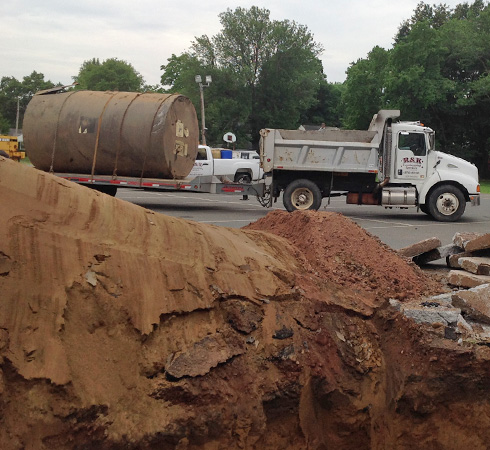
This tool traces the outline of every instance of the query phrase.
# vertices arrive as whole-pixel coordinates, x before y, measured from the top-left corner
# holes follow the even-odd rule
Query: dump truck
[[[213,155],[212,148],[198,145],[199,130],[195,108],[188,98],[179,94],[172,94],[71,90],[66,91],[67,85],[36,93],[26,108],[23,126],[25,149],[34,167],[114,196],[119,188],[247,195],[263,195],[264,184],[259,178],[260,160],[233,160],[231,150],[224,150],[218,155]]]
[[[18,136],[0,135],[0,156],[7,157],[16,161],[20,161],[21,159],[25,158],[25,152],[21,151],[19,145]]]
[[[389,208],[417,208],[439,221],[457,221],[463,214],[467,203],[480,205],[480,186],[476,166],[458,157],[435,150],[435,131],[419,122],[396,121],[400,116],[400,110],[381,110],[373,117],[368,130],[351,130],[329,129],[314,131],[271,129],[261,129],[260,154],[261,161],[266,177],[266,192],[270,197],[270,202],[276,201],[282,192],[284,206],[288,211],[318,209],[323,199],[341,195],[346,196],[346,203],[362,205],[377,205]]]

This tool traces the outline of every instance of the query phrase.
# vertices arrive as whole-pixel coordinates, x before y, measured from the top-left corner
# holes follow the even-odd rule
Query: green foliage
[[[431,6],[420,2],[411,18],[402,24],[396,37],[394,47],[387,52],[375,47],[366,59],[359,60],[349,68],[343,97],[344,125],[365,128],[374,113],[381,108],[400,109],[404,120],[420,120],[435,129],[439,148],[443,150],[470,160],[476,164],[484,176],[488,168],[488,159],[490,147],[490,50],[490,5],[478,0],[471,5],[464,3],[451,10],[445,5]]]
[[[385,104],[384,93],[388,73],[385,69],[389,58],[389,52],[380,47],[376,46],[369,54],[367,59],[358,61],[349,67],[342,98],[343,110],[343,125],[351,129],[365,129],[367,128],[374,113],[383,108]]]
[[[113,58],[108,59],[101,63],[96,57],[91,60],[85,61],[81,67],[78,75],[72,78],[78,85],[75,89],[83,89],[99,91],[117,91],[140,92],[144,90],[144,79],[134,68],[130,63]]]
[[[320,82],[317,94],[317,100],[315,104],[308,109],[302,112],[301,119],[302,124],[320,124],[325,123],[326,126],[335,127],[342,127],[341,118],[343,116],[341,100],[344,89],[344,84],[338,83],[328,83],[325,79]]]
[[[490,194],[490,180],[481,180],[480,184],[481,186],[481,193],[488,194]]]
[[[8,128],[14,128],[16,123],[17,113],[17,102],[19,102],[19,127],[21,126],[25,109],[34,94],[39,91],[51,88],[55,86],[51,81],[44,81],[44,74],[33,71],[30,75],[26,76],[20,81],[13,77],[2,77],[0,81],[0,129],[4,132],[8,132]]]
[[[222,31],[213,37],[205,36],[196,37],[189,51],[179,56],[173,55],[163,67],[162,84],[170,86],[170,91],[185,94],[193,101],[200,116],[200,101],[198,85],[194,81],[194,75],[211,75],[213,79],[211,86],[205,89],[206,120],[208,141],[221,145],[222,135],[230,130],[237,135],[238,146],[245,147],[258,142],[260,128],[273,126],[297,128],[309,110],[318,107],[318,97],[324,78],[318,56],[322,49],[314,40],[307,28],[292,21],[271,21],[269,10],[253,6],[249,9],[239,7],[234,10],[229,9],[219,15]]]
[[[2,114],[0,112],[0,134],[6,134],[8,133],[10,128],[10,124],[8,120],[4,118]]]

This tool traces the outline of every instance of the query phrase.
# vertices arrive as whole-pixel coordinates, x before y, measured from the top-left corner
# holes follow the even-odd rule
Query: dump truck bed
[[[377,172],[378,162],[378,152],[380,137],[378,131],[346,130],[325,130],[313,131],[270,129],[262,130],[261,157],[265,173],[275,170],[311,171],[346,172],[361,172],[368,173]]]

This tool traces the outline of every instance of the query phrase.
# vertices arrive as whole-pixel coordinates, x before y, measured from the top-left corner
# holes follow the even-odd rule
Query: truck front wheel
[[[283,198],[283,202],[284,206],[289,213],[295,210],[317,210],[321,207],[322,198],[321,191],[315,183],[306,179],[300,179],[292,182],[288,185],[284,191]]]
[[[438,187],[429,195],[428,202],[428,209],[429,213],[435,220],[447,222],[452,222],[458,220],[463,214],[465,210],[466,202],[465,198],[460,189],[452,185],[443,185]]]

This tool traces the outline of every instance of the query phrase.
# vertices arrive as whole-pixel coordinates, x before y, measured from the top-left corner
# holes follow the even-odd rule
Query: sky
[[[222,30],[218,15],[228,9],[257,7],[269,9],[271,20],[291,20],[307,27],[324,50],[320,57],[328,82],[344,82],[345,72],[351,63],[365,57],[375,45],[389,49],[401,23],[410,18],[419,0],[390,1],[364,0],[286,0],[250,1],[216,0],[210,1],[182,0],[178,1],[160,0],[86,0],[80,3],[69,0],[9,0],[2,3],[2,32],[0,36],[0,78],[4,76],[14,77],[20,81],[34,71],[44,73],[44,79],[65,85],[71,84],[84,61],[98,58],[102,62],[110,57],[129,62],[143,77],[146,83],[152,85],[160,84],[161,68],[173,54],[179,55],[188,49],[196,36],[214,36]],[[445,0],[446,5],[453,7],[463,1]],[[428,0],[429,4],[442,2]]]

